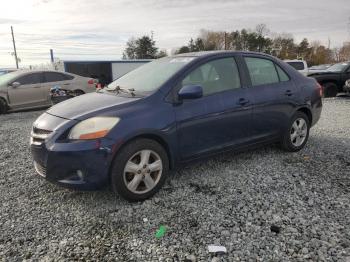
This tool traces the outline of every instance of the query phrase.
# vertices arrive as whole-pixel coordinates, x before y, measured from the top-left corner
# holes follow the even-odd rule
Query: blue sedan
[[[38,174],[59,185],[81,189],[96,189],[108,184],[125,199],[132,201],[139,201],[149,198],[161,188],[170,170],[194,160],[229,150],[238,150],[276,142],[284,149],[291,152],[301,150],[307,142],[310,128],[319,120],[322,107],[322,88],[314,79],[305,77],[293,68],[274,57],[259,53],[243,52],[216,51],[183,54],[160,59],[144,65],[116,80],[103,90],[71,99],[54,106],[40,116],[33,125],[31,136],[31,150],[34,161],[34,166]]]

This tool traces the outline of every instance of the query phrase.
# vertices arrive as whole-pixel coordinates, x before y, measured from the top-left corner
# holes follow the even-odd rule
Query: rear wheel
[[[75,90],[74,92],[75,96],[79,96],[85,94],[85,92],[81,90]]]
[[[114,161],[111,173],[111,180],[114,191],[121,195],[124,199],[131,201],[139,201],[147,199],[156,193],[164,183],[169,170],[169,162],[166,151],[164,149],[161,145],[154,141],[149,139],[138,139],[131,142],[121,149]]]
[[[8,109],[6,101],[4,99],[0,98],[0,114],[4,114],[7,113],[7,109]]]
[[[283,149],[287,151],[294,152],[301,150],[305,145],[308,139],[309,135],[310,126],[310,122],[306,114],[302,113],[303,112],[298,111],[292,118],[289,125],[287,129],[284,133],[281,144]]]
[[[337,85],[333,83],[325,83],[324,85],[323,83],[324,97],[335,97],[337,95],[338,91]]]

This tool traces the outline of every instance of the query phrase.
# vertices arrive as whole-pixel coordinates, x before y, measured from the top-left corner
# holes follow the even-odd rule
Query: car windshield
[[[349,67],[349,63],[337,63],[339,64],[335,64],[331,66],[327,69],[327,71],[336,72],[342,72],[348,65]]]
[[[130,72],[109,84],[106,90],[110,91],[115,90],[119,88],[130,90],[137,93],[137,92],[144,93],[151,92],[158,89],[163,84],[173,75],[177,72],[187,64],[195,58],[193,57],[166,57],[153,61],[142,66]]]

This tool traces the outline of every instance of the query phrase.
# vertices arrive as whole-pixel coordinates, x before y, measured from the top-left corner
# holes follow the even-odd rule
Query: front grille
[[[41,145],[45,140],[52,132],[53,131],[42,129],[38,129],[40,128],[33,127],[31,134],[31,144],[37,145]]]
[[[42,129],[38,129],[40,128],[33,127],[33,133],[40,135],[47,135],[51,133],[53,132],[48,130]]]
[[[34,161],[34,167],[36,171],[40,176],[45,177],[46,177],[46,167],[43,166],[38,163],[39,162]]]

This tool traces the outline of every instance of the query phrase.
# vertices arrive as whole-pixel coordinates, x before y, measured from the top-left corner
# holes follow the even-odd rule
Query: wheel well
[[[0,96],[0,100],[4,102],[7,109],[9,108],[8,104],[5,98]]]
[[[308,118],[311,126],[312,123],[312,115],[311,111],[307,108],[303,107],[305,108],[301,108],[297,110],[301,112],[302,112],[307,115]]]
[[[134,137],[128,140],[122,144],[118,151],[127,144],[137,139],[144,138],[156,141],[157,142],[164,148],[167,154],[169,162],[169,168],[171,169],[174,167],[173,158],[170,152],[170,151],[169,147],[167,143],[164,139],[157,135],[151,134],[143,134]]]
[[[342,88],[340,87],[339,87],[338,83],[336,81],[332,80],[324,80],[320,82],[321,85],[328,84],[326,83],[331,83],[335,85],[336,85],[336,86],[338,90],[338,91]]]
[[[79,89],[75,89],[74,92],[78,92],[77,91],[81,92],[85,94],[85,92],[83,90]]]

